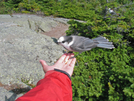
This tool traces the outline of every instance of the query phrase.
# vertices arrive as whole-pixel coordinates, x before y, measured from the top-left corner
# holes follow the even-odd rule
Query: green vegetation
[[[22,82],[29,86],[33,88],[37,86],[33,84],[32,84],[30,80],[22,79],[21,80]]]
[[[130,6],[125,5],[122,7],[118,3],[114,3],[113,7],[113,3],[109,3],[104,6],[93,15],[95,16],[89,19],[88,19],[86,23],[82,23],[72,20],[69,21],[70,26],[68,31],[67,32],[68,35],[75,34],[92,38],[96,37],[100,35],[104,36],[108,39],[113,42],[116,48],[112,50],[97,48],[91,50],[87,52],[85,52],[78,56],[77,60],[79,65],[75,67],[74,72],[72,79],[73,87],[73,97],[74,101],[133,101],[134,99],[134,78],[133,80],[134,74],[134,62],[133,64],[134,58],[134,46],[133,48],[134,40],[134,36],[133,38],[134,32],[134,5],[132,2]],[[115,11],[119,14],[113,15],[105,11],[105,12],[102,10],[106,8],[106,6],[111,8],[115,7]],[[119,7],[117,11],[116,9],[117,7]]]
[[[105,37],[114,43],[115,49],[110,50],[106,49],[99,48],[95,48],[89,51],[81,53],[77,58],[78,65],[75,66],[74,73],[72,77],[73,97],[73,101],[134,101],[134,62],[134,8],[134,4],[133,0],[8,0],[5,2],[1,1],[2,6],[1,7],[3,10],[0,11],[0,13],[6,13],[11,12],[35,13],[39,11],[43,12],[45,16],[51,15],[73,19],[87,21],[82,23],[71,19],[68,23],[70,24],[69,30],[67,30],[67,35],[75,34],[87,37],[92,38],[96,37],[100,35]],[[109,13],[109,8],[113,8],[116,13],[114,14]]]
[[[4,2],[3,2],[0,0],[0,14],[4,14],[7,13],[6,7],[4,6]]]

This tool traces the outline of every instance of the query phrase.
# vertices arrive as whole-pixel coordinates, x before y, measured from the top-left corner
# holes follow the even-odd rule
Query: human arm
[[[25,94],[21,97],[16,100],[17,101],[72,101],[72,92],[71,81],[69,76],[71,76],[73,72],[73,70],[75,63],[76,59],[75,58],[71,59],[69,58],[75,55],[68,53],[70,54],[65,54],[52,66],[48,66],[44,60],[40,60],[41,63],[44,71],[46,73],[44,78],[37,83],[37,86]],[[65,62],[68,61],[67,63]]]

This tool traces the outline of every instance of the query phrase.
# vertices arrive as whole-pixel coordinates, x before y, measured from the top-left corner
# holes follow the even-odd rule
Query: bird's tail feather
[[[109,40],[104,37],[100,37],[102,36],[95,38],[92,40],[97,41],[104,42],[108,42]]]
[[[104,42],[98,41],[99,45],[100,44],[112,45],[114,43],[112,42]]]
[[[96,46],[98,47],[110,49],[116,48],[113,46],[115,45],[109,44],[101,43]]]
[[[96,46],[99,47],[104,48],[111,49],[115,48],[112,42],[108,42],[109,40],[104,37],[96,37],[98,38],[94,38],[93,40],[98,42],[99,44]]]

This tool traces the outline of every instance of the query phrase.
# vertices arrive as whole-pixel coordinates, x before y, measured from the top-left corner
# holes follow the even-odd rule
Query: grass
[[[8,14],[8,10],[6,8],[3,4],[3,2],[0,2],[0,14]]]

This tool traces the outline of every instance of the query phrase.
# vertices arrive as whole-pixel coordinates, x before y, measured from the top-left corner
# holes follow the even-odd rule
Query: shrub
[[[68,23],[70,24],[69,30],[67,32],[68,35],[75,34],[91,38],[94,38],[100,35],[105,37],[114,43],[115,47],[115,48],[111,50],[98,48],[95,48],[89,51],[83,53],[77,57],[78,66],[75,66],[74,73],[72,78],[73,94],[73,100],[76,101],[130,101],[134,100],[134,87],[133,89],[134,82],[133,78],[134,74],[134,63],[132,62],[134,57],[133,47],[134,41],[133,36],[134,34],[133,17],[129,15],[133,15],[134,14],[130,11],[131,5],[130,8],[123,8],[127,11],[123,12],[120,8],[119,12],[123,13],[119,16],[112,15],[107,13],[106,17],[104,19],[103,15],[96,15],[93,19],[89,19],[86,23],[81,23],[77,21],[71,19]]]
[[[0,1],[0,14],[4,14],[7,13],[7,10],[5,6],[4,7],[4,2],[2,1]]]
[[[18,7],[21,11],[25,12],[23,10],[32,12],[36,12],[41,10],[41,6],[36,3],[35,0],[24,0],[20,3],[19,3]]]

